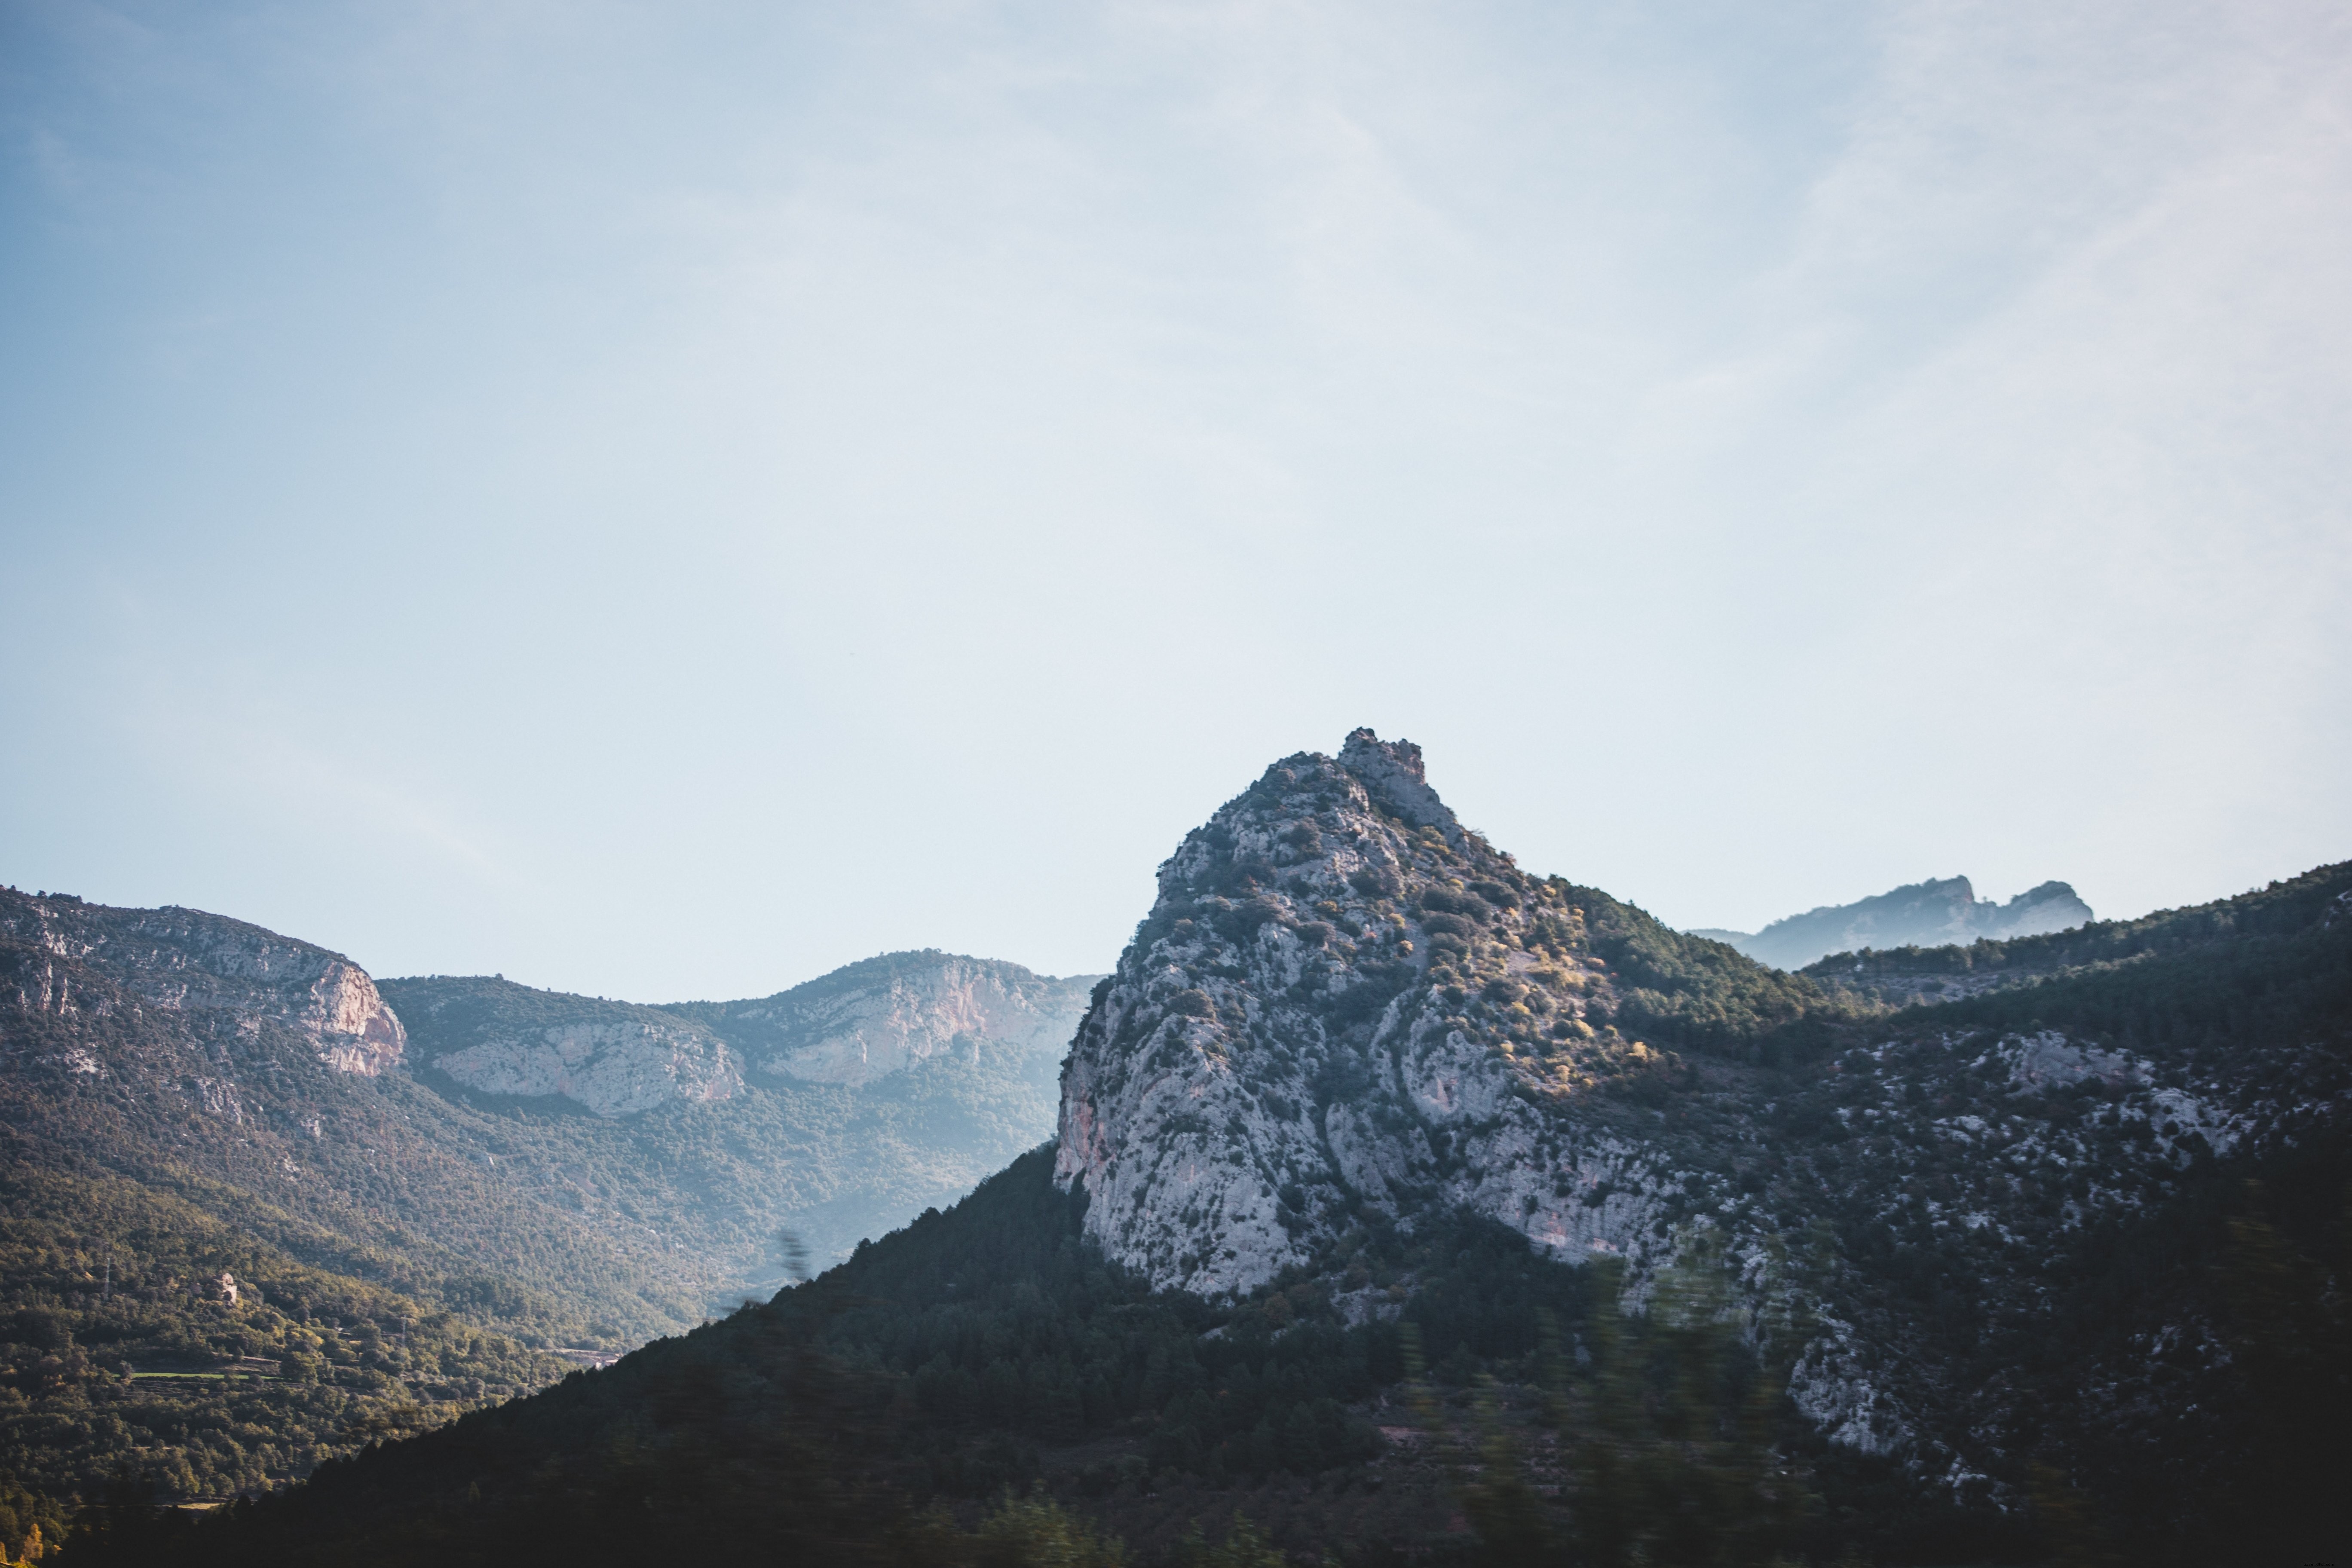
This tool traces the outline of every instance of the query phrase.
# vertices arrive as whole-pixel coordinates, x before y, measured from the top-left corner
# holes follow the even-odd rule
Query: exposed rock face
[[[366,972],[340,954],[234,920],[179,907],[148,910],[110,908],[64,897],[27,900],[21,898],[0,904],[0,934],[80,963],[97,963],[157,1006],[185,1011],[221,1011],[253,1024],[266,1019],[293,1027],[311,1041],[319,1059],[336,1070],[373,1077],[401,1064],[405,1050],[405,1030]]]
[[[1404,1222],[1455,1204],[1502,1218],[1553,1254],[1646,1253],[1654,1246],[1668,1173],[1655,1155],[1605,1127],[1580,1124],[1559,1111],[1598,1080],[1641,1066],[1652,1053],[1608,1026],[1615,984],[1564,884],[1537,881],[1459,824],[1427,784],[1418,748],[1356,731],[1338,760],[1307,753],[1287,758],[1190,837],[1161,868],[1155,907],[1081,1027],[1064,1071],[1057,1177],[1089,1192],[1088,1228],[1112,1258],[1160,1284],[1212,1294],[1247,1290],[1311,1257],[1362,1204]]]
[[[774,995],[746,1001],[645,1005],[535,989],[488,976],[387,979],[384,988],[407,1018],[421,1084],[542,1133],[558,1197],[583,1219],[625,1234],[656,1222],[669,1245],[707,1267],[715,1306],[785,1283],[772,1238],[790,1227],[822,1264],[935,1206],[953,1202],[984,1176],[1051,1135],[1056,1107],[1054,1072],[1085,1005],[1093,978],[1057,979],[1007,963],[923,951],[868,959]]]
[[[743,1086],[732,1052],[704,1031],[687,1026],[631,1020],[555,1026],[526,1037],[491,1040],[436,1058],[434,1065],[460,1083],[485,1092],[507,1095],[566,1097],[601,1116],[619,1116],[647,1110],[671,1100],[707,1101],[730,1100]]]
[[[1755,933],[1703,928],[1691,933],[1727,942],[1756,960],[1794,971],[1833,953],[1916,946],[1931,947],[2048,934],[2086,924],[2095,916],[2065,881],[2048,881],[2003,903],[1978,900],[1967,877],[1958,877],[1910,885],[1844,906],[1825,906],[1776,921]]]
[[[633,1217],[608,1223],[576,1199],[586,1116],[549,1117],[546,1135],[513,1118],[487,1117],[421,1085],[411,1069],[409,1031],[360,966],[319,947],[199,910],[114,909],[0,888],[0,1121],[12,1131],[6,1157],[31,1168],[96,1171],[184,1194],[234,1228],[413,1290],[441,1291],[453,1308],[481,1304],[485,1280],[513,1279],[562,1298],[581,1326],[599,1320],[648,1335],[697,1321],[719,1269]],[[523,1301],[502,1286],[495,1300]]]
[[[1047,1070],[1064,1050],[1085,1005],[1091,977],[1063,979],[1037,975],[1017,964],[925,951],[865,960],[787,991],[757,1000],[648,1006],[532,990],[500,981],[403,981],[396,984],[433,1022],[431,1066],[474,1090],[499,1095],[565,1097],[604,1116],[626,1116],[670,1101],[722,1102],[742,1092],[746,1069],[790,1081],[859,1088],[938,1062]]]
[[[759,1053],[761,1070],[805,1081],[857,1087],[948,1057],[1013,1063],[1060,1058],[1082,1014],[1094,976],[1066,979],[1037,975],[1019,965],[931,952],[888,954],[846,967],[814,982],[761,1000],[691,1006],[694,1016]]]

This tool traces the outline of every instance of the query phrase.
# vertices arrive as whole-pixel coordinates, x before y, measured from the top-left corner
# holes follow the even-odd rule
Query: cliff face
[[[537,990],[499,979],[470,977],[450,980],[394,980],[385,982],[412,1016],[415,1066],[485,1095],[538,1100],[562,1098],[604,1118],[627,1117],[674,1102],[706,1104],[728,1101],[742,1091],[741,1056],[706,1028],[651,1007]]]
[[[421,1082],[535,1133],[566,1204],[619,1233],[656,1225],[663,1237],[711,1268],[717,1301],[784,1282],[773,1235],[790,1227],[822,1264],[964,1191],[1051,1133],[1055,1111],[1053,1070],[1086,1003],[1092,980],[1040,976],[1016,964],[925,951],[867,959],[767,998],[646,1005],[543,991],[486,976],[388,979],[384,988],[410,1022],[412,1058]]]
[[[1459,823],[1427,785],[1418,748],[1356,731],[1338,757],[1288,757],[1191,836],[1160,869],[1158,901],[1078,1032],[1064,1072],[1057,1177],[1090,1194],[1087,1226],[1111,1257],[1160,1284],[1212,1294],[1252,1289],[1331,1240],[1361,1205],[1396,1219],[1459,1203],[1504,1219],[1549,1252],[1574,1259],[1592,1251],[1647,1254],[1656,1244],[1663,1193],[1680,1177],[1616,1128],[1559,1114],[1599,1082],[1647,1069],[1655,1054],[1612,1026],[1619,983],[1565,885],[1534,879]]]
[[[950,1059],[1013,1067],[1058,1061],[1086,1005],[1094,976],[1066,979],[1038,975],[1016,964],[929,952],[883,954],[767,998],[732,1003],[684,1005],[672,1010],[705,1023],[754,1056],[761,1071],[801,1081],[861,1087],[932,1061]]]
[[[292,1027],[310,1042],[320,1060],[335,1070],[372,1077],[402,1064],[406,1031],[365,972],[337,953],[234,920],[175,907],[154,910],[115,909],[64,897],[37,900],[16,895],[0,903],[0,937],[70,961],[99,966],[157,1009],[215,1012],[246,1021],[248,1029],[265,1020]],[[69,988],[70,980],[52,969],[41,984]]]
[[[431,1043],[421,1061],[472,1090],[498,1096],[564,1098],[605,1117],[627,1116],[674,1101],[701,1104],[730,1100],[744,1092],[747,1071],[766,1081],[863,1089],[936,1063],[1035,1076],[1058,1059],[1084,1008],[1091,977],[1072,980],[1036,975],[1020,965],[927,951],[871,958],[769,997],[744,1001],[645,1005],[548,992],[481,977],[403,980],[393,984]],[[1051,1100],[1041,1085],[1038,1138],[1050,1129]]]
[[[118,909],[0,889],[0,1121],[11,1129],[6,1161],[39,1172],[103,1173],[163,1189],[307,1261],[457,1305],[493,1300],[534,1323],[579,1331],[598,1318],[639,1333],[693,1320],[702,1303],[702,1270],[642,1226],[598,1225],[520,1134],[422,1087],[412,1071],[410,1032],[373,979],[346,957],[254,926],[195,910]],[[547,1294],[484,1282],[520,1279]]]
[[[730,1100],[741,1089],[740,1074],[727,1047],[696,1029],[630,1020],[572,1024],[545,1029],[525,1037],[488,1041],[436,1058],[434,1065],[465,1086],[490,1094],[529,1097],[558,1096],[574,1100],[600,1116],[615,1117],[648,1110],[673,1100],[704,1102]]]

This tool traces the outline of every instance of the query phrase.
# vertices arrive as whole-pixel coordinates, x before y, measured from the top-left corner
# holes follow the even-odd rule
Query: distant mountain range
[[[1706,927],[1689,933],[1727,943],[1757,961],[1786,970],[1799,970],[1832,953],[1907,947],[1933,947],[2046,934],[2089,923],[2096,917],[2067,882],[2047,881],[2003,903],[1978,900],[1968,878],[1958,877],[1911,884],[1845,905],[1822,907],[1774,921],[1755,934]]]

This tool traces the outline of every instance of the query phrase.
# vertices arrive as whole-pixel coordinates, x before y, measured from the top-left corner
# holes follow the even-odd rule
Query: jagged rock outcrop
[[[2047,881],[2002,903],[1977,899],[1969,878],[1958,877],[1908,885],[1843,906],[1826,906],[1777,921],[1754,933],[1709,928],[1691,933],[1726,942],[1758,961],[1794,971],[1835,953],[1910,947],[1933,947],[2042,935],[2069,930],[2095,920],[2093,911],[2065,881]]]
[[[234,1016],[248,1028],[265,1020],[288,1026],[310,1039],[320,1060],[336,1070],[373,1077],[402,1064],[405,1048],[404,1027],[365,972],[341,954],[237,921],[179,907],[147,910],[110,908],[63,895],[37,899],[17,896],[0,902],[0,937],[47,951],[60,958],[96,964],[135,990],[149,1005],[178,1011],[211,1011]],[[37,980],[47,1006],[71,1007],[70,981],[51,969]]]
[[[1644,1256],[1660,1242],[1665,1193],[1682,1180],[1615,1128],[1563,1116],[1561,1110],[1601,1081],[1646,1068],[1656,1054],[1614,1027],[1617,978],[1592,946],[1574,889],[1531,877],[1458,821],[1428,785],[1418,748],[1357,731],[1336,758],[1304,753],[1286,759],[1188,838],[1159,871],[1160,897],[1080,1028],[1064,1071],[1057,1176],[1090,1194],[1087,1226],[1110,1257],[1160,1284],[1212,1294],[1247,1290],[1310,1258],[1365,1206],[1407,1224],[1460,1204],[1505,1220],[1551,1253],[1574,1259],[1594,1251]]]

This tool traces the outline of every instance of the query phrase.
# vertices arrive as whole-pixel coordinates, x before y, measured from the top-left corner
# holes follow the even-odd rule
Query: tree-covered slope
[[[53,1499],[96,1498],[118,1467],[146,1468],[167,1496],[218,1499],[287,1484],[331,1455],[349,1452],[388,1431],[412,1428],[541,1386],[566,1370],[565,1363],[446,1311],[351,1277],[309,1266],[188,1202],[121,1179],[34,1171],[14,1163],[0,1171],[0,1447],[16,1481]]]
[[[1443,1239],[1369,1230],[1352,1239],[1351,1262],[1397,1289],[1397,1312],[1350,1324],[1328,1290],[1304,1279],[1239,1306],[1158,1292],[1107,1263],[1083,1236],[1083,1205],[1056,1191],[1043,1152],[1024,1158],[949,1212],[929,1214],[808,1287],[536,1396],[323,1470],[303,1489],[175,1536],[85,1541],[81,1562],[165,1550],[179,1563],[508,1563],[656,1552],[673,1560],[940,1563],[1061,1561],[997,1554],[961,1529],[1007,1492],[1036,1488],[1150,1562],[1220,1562],[1191,1542],[1204,1521],[1216,1537],[1254,1536],[1302,1556],[1389,1561],[1400,1548],[1457,1561],[1475,1542],[1455,1521],[1455,1488],[1490,1415],[1476,1389],[1490,1373],[1511,1380],[1511,1409],[1491,1418],[1558,1451],[1570,1405],[1599,1407],[1603,1371],[1627,1379],[1711,1368],[1654,1418],[1628,1408],[1574,1462],[1625,1461],[1625,1479],[1649,1489],[1613,1515],[1627,1549],[1691,1535],[1786,1542],[1800,1539],[1797,1510],[1712,1500],[1733,1461],[1753,1464],[1763,1451],[1739,1421],[1768,1386],[1729,1331],[1696,1321],[1675,1331],[1617,1318],[1613,1279],[1537,1258],[1512,1232],[1470,1221]],[[1683,1464],[1696,1422],[1722,1450],[1696,1469]],[[1610,1326],[1588,1330],[1596,1289]],[[1801,1503],[1804,1484],[1791,1479],[1781,1500]],[[1570,1372],[1564,1344],[1595,1373]]]
[[[25,1170],[116,1175],[174,1195],[310,1263],[499,1321],[518,1335],[554,1342],[652,1331],[694,1318],[701,1304],[691,1279],[654,1240],[583,1226],[545,1190],[495,1164],[495,1120],[433,1092],[404,1069],[404,1037],[370,984],[361,1023],[377,1025],[383,1047],[364,1055],[317,1024],[322,978],[355,993],[366,977],[339,956],[236,922],[189,911],[119,910],[0,889],[0,1112],[8,1130],[5,1158]],[[169,917],[170,943],[149,934],[157,916]]]
[[[1049,1131],[1055,1102],[1046,1038],[1072,1026],[1087,985],[940,953],[899,954],[762,1002],[661,1009],[545,993],[492,979],[374,982],[347,958],[249,925],[187,910],[126,910],[0,890],[0,1181],[75,1180],[117,1194],[135,1191],[215,1233],[410,1303],[408,1316],[455,1315],[495,1342],[605,1352],[693,1324],[783,1277],[777,1228],[791,1225],[822,1261],[964,1191]],[[133,1423],[91,1419],[83,1441],[47,1428],[22,1471],[78,1488],[119,1460],[155,1458]],[[156,1464],[170,1495],[201,1498],[299,1476],[325,1440],[318,1419],[286,1416],[308,1436],[275,1447],[268,1462]],[[915,1044],[899,1068],[847,1083],[768,1070],[788,1047],[823,1046],[845,1037]],[[778,1016],[826,1025],[779,1041]],[[0,1269],[0,1294],[49,1287]],[[697,1012],[736,1017],[723,1038]],[[531,1379],[489,1379],[509,1393]]]

